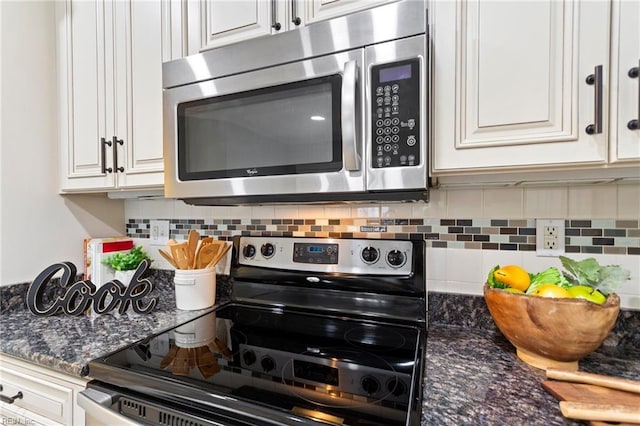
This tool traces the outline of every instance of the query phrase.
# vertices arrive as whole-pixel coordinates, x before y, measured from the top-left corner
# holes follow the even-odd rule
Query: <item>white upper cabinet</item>
[[[188,1],[188,24],[189,54],[257,37],[273,34],[288,29],[288,21],[286,17],[286,2],[282,0],[238,0],[232,1],[222,0]]]
[[[398,0],[188,0],[188,54],[191,54],[253,38],[280,33],[301,27],[307,24],[368,9],[386,3],[390,3]]]
[[[394,2],[399,0],[307,0],[302,2],[305,6],[306,25],[311,23],[349,14],[381,5]]]
[[[468,170],[512,170],[524,167],[570,164],[604,164],[607,160],[608,119],[610,2],[604,1],[524,1],[514,2],[472,0],[468,1],[435,1],[430,3],[429,14],[431,23],[433,87],[432,98],[432,166],[434,174],[445,172],[459,173]]]
[[[158,187],[163,185],[162,121],[162,74],[163,46],[162,19],[163,5],[161,1],[69,0],[57,3],[61,126],[61,191],[87,191]]]
[[[612,162],[623,164],[631,160],[640,160],[640,79],[639,75],[640,59],[640,2],[631,0],[623,0],[621,1],[614,1],[612,18],[613,28],[612,34],[611,87],[611,114],[612,118],[610,156]]]

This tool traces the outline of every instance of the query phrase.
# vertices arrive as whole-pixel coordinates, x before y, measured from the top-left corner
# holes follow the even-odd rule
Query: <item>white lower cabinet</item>
[[[516,2],[473,0],[469,1],[430,1],[429,13],[431,25],[433,85],[433,172],[463,172],[471,169],[495,171],[534,166],[555,166],[563,164],[604,164],[607,160],[608,105],[610,2],[555,0]]]
[[[66,425],[81,426],[85,424],[84,411],[76,405],[76,398],[78,393],[86,388],[87,379],[67,375],[51,370],[5,355],[0,355],[0,385],[2,389],[0,392],[4,397],[11,398],[18,396],[12,403],[0,402],[0,418],[4,425]]]

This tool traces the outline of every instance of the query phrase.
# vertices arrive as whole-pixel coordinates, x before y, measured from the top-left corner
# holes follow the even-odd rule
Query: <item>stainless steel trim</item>
[[[348,239],[327,238],[323,239],[294,237],[296,238],[259,236],[242,236],[240,240],[241,249],[250,245],[258,249],[254,257],[249,258],[239,255],[238,264],[274,269],[291,269],[294,264],[297,271],[328,273],[353,274],[373,274],[383,276],[407,276],[411,274],[413,261],[413,246],[412,241],[388,240]],[[337,264],[293,263],[295,244],[330,244],[338,246]],[[405,262],[401,265],[394,267],[389,265],[386,260],[388,254],[393,251],[401,251],[405,257]],[[379,257],[375,263],[367,263],[360,257],[366,247],[372,247],[378,249]],[[265,258],[259,250],[264,244],[271,244],[274,248],[274,252],[269,258]]]
[[[77,398],[78,405],[83,408],[87,417],[97,419],[102,423],[106,425],[135,426],[142,426],[142,424],[134,421],[116,412],[111,409],[112,399],[111,395],[92,389],[86,389],[78,393]]]
[[[360,170],[361,156],[358,147],[358,131],[357,118],[359,114],[357,110],[357,98],[356,94],[357,76],[357,62],[352,60],[345,63],[341,95],[342,99],[341,116],[342,134],[343,144],[342,148],[345,168],[350,171],[356,171]]]

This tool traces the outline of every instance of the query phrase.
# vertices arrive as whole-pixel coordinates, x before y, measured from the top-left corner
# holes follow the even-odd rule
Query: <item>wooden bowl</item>
[[[618,316],[620,300],[617,294],[610,295],[604,304],[600,305],[580,299],[560,298],[548,298],[512,293],[503,290],[491,288],[485,283],[484,296],[488,309],[497,327],[516,348],[517,356],[526,363],[538,368],[545,369],[550,367],[568,370],[577,370],[579,360],[598,348],[612,330]]]

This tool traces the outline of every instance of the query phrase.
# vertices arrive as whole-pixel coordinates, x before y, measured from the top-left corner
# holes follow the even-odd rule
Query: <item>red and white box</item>
[[[102,260],[109,256],[119,252],[126,253],[130,251],[134,246],[134,242],[132,238],[121,236],[123,237],[99,238],[88,238],[84,240],[84,279],[89,280],[98,287],[115,278],[115,271],[110,267],[102,263]]]

